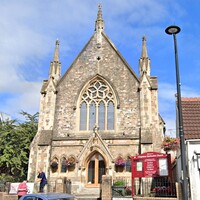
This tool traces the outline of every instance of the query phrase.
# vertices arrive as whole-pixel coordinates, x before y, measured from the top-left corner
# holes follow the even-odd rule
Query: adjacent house
[[[189,195],[191,196],[191,200],[199,200],[200,198],[199,188],[200,182],[200,98],[181,98],[182,106],[183,124],[185,137],[186,145],[186,149],[187,165],[188,169],[189,185]]]

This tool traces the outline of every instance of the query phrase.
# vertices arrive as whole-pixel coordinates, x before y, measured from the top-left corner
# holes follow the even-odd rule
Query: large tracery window
[[[80,130],[91,130],[94,128],[95,124],[98,125],[99,129],[102,130],[114,130],[114,98],[112,90],[110,88],[104,81],[97,79],[89,84],[87,88],[84,91],[81,98],[80,107]]]

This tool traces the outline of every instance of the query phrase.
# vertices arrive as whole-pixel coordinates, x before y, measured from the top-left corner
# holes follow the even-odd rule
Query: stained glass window
[[[80,130],[86,130],[86,126],[87,114],[87,106],[85,102],[83,102],[80,108]]]
[[[97,80],[92,81],[85,89],[82,94],[80,104],[80,130],[92,130],[96,124],[98,126],[100,130],[114,130],[114,116],[115,108],[114,97],[112,89],[104,81],[100,79],[95,79]]]
[[[112,102],[109,102],[108,107],[108,125],[107,129],[109,130],[113,130],[114,128],[114,106]]]
[[[99,106],[99,110],[98,125],[100,130],[104,130],[105,128],[105,106],[103,102],[101,102]]]

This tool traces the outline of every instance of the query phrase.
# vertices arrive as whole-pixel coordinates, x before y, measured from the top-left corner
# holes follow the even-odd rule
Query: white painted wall
[[[200,171],[198,168],[197,159],[197,155],[193,152],[199,153],[199,158],[200,156],[200,141],[199,139],[197,140],[188,140],[186,143],[186,147],[188,162],[188,169],[190,185],[191,200],[200,200]],[[200,162],[200,159],[199,160]],[[200,166],[200,163],[199,164]]]

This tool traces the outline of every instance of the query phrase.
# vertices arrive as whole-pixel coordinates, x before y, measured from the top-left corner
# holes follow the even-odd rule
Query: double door
[[[99,153],[94,153],[96,154],[92,155],[87,164],[87,187],[97,187],[101,184],[102,180],[102,175],[106,174],[105,173],[105,162],[103,158]]]

